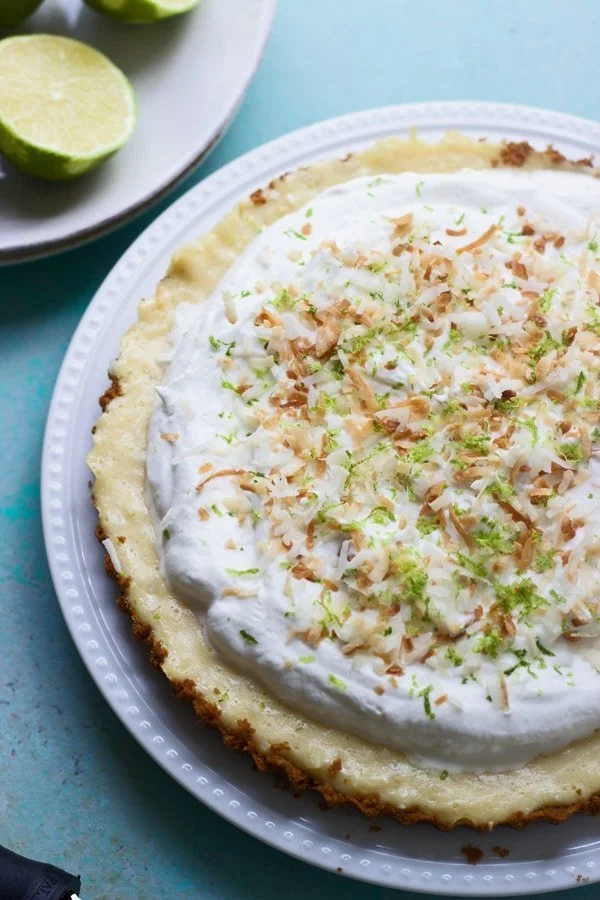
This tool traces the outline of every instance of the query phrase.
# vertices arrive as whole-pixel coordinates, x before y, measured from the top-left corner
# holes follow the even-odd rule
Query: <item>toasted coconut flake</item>
[[[265,325],[271,328],[282,324],[281,317],[273,311],[265,307],[262,306],[254,321],[254,325]]]
[[[449,517],[454,527],[469,549],[473,548],[474,544],[471,536],[461,520],[452,507],[449,507]]]
[[[201,492],[207,483],[216,478],[222,477],[246,475],[247,471],[243,469],[225,468],[214,472],[207,477],[196,486],[196,492]]]
[[[395,226],[393,234],[393,239],[399,239],[409,234],[412,228],[414,217],[412,213],[408,213],[400,217],[394,218],[388,217],[388,219]]]
[[[349,656],[365,646],[362,640],[357,640],[345,644],[342,648],[342,652],[344,656]]]
[[[315,355],[317,359],[322,359],[331,354],[337,345],[341,331],[340,325],[334,316],[330,315],[325,318],[322,324],[317,331],[315,346]]]
[[[573,539],[575,536],[577,529],[583,525],[583,520],[578,519],[574,520],[567,516],[565,516],[561,522],[560,528],[563,539],[567,542]]]
[[[487,243],[494,235],[498,229],[498,225],[492,224],[483,234],[473,241],[456,249],[457,255],[467,252],[472,252]]]
[[[536,532],[532,530],[526,530],[517,542],[515,553],[518,569],[522,571],[530,567],[533,561],[536,539]]]
[[[319,581],[318,577],[314,571],[305,563],[303,561],[299,561],[294,565],[290,571],[294,578],[298,580],[306,580],[315,583]]]
[[[393,675],[402,676],[404,673],[404,669],[400,666],[396,664],[391,664],[386,670],[386,674]]]
[[[520,279],[527,280],[528,276],[527,268],[522,262],[518,261],[514,261],[512,269],[515,277]]]
[[[596,291],[600,295],[600,273],[596,271],[589,269],[587,275],[587,279],[589,287]]]
[[[425,499],[427,504],[431,504],[439,498],[440,498],[446,487],[446,483],[444,481],[440,481],[433,485],[428,488],[425,493]]]
[[[222,590],[221,595],[224,597],[231,596],[239,598],[246,598],[259,595],[258,589],[245,589],[234,587],[227,587]]]
[[[510,615],[504,615],[499,616],[499,621],[502,634],[507,637],[512,637],[516,636],[517,632],[516,625],[513,619]]]
[[[350,379],[355,386],[360,397],[368,411],[373,412],[377,412],[379,408],[375,393],[366,378],[359,369],[350,366],[346,371]]]
[[[466,483],[471,484],[477,480],[489,477],[492,472],[494,467],[499,464],[497,461],[489,460],[486,465],[473,465],[465,469],[459,469],[454,474],[454,480],[458,483]]]
[[[501,508],[510,515],[513,520],[525,524],[528,528],[533,530],[534,524],[530,516],[523,511],[518,509],[511,503],[496,496],[496,501]]]

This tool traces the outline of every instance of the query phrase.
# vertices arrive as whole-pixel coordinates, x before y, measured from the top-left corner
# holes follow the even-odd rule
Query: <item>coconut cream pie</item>
[[[177,253],[154,298],[141,303],[138,322],[124,337],[90,455],[102,539],[137,631],[151,642],[155,661],[203,719],[221,729],[228,745],[250,752],[260,768],[280,769],[298,786],[318,789],[329,803],[351,802],[368,814],[387,812],[403,822],[430,821],[447,828],[464,822],[481,828],[596,810],[600,784],[600,398],[600,185],[587,161],[570,165],[555,151],[535,152],[527,145],[488,145],[453,134],[436,146],[392,139],[342,161],[316,164],[258,190],[199,242]]]

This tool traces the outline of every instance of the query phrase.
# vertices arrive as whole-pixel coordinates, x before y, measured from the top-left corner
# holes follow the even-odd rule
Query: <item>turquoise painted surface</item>
[[[83,872],[86,900],[177,898],[328,898],[337,894],[367,900],[391,900],[394,892],[349,882],[286,858],[233,828],[190,798],[143,753],[101,699],[72,646],[56,604],[47,569],[39,521],[38,474],[44,420],[54,380],[72,332],[99,284],[126,247],[167,203],[90,247],[46,261],[0,270],[0,734],[0,843]],[[597,48],[600,7],[592,0],[505,0],[430,0],[426,3],[382,0],[280,0],[275,29],[262,66],[231,131],[207,163],[171,199],[210,172],[245,151],[287,131],[332,115],[381,104],[436,99],[484,99],[546,106],[594,118],[600,117],[600,55]],[[596,898],[600,887],[579,887],[578,900]]]

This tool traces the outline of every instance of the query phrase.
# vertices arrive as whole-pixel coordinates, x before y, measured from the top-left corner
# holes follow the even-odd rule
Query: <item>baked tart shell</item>
[[[154,527],[145,499],[145,449],[156,384],[160,384],[176,308],[182,302],[197,303],[210,296],[219,280],[255,236],[256,230],[303,206],[328,187],[362,176],[411,171],[427,173],[502,167],[579,169],[595,176],[590,159],[570,162],[552,148],[540,153],[525,143],[493,144],[450,133],[437,145],[424,144],[414,135],[407,140],[391,138],[341,160],[319,162],[293,173],[284,174],[243,201],[209,233],[175,253],[168,272],[152,298],[141,300],[137,322],[123,337],[119,355],[109,372],[111,383],[99,401],[103,412],[94,429],[94,446],[87,460],[95,478],[93,497],[98,513],[98,537],[112,551],[106,555],[106,571],[119,585],[118,605],[131,617],[134,635],[148,644],[152,663],[169,679],[178,697],[191,703],[200,721],[220,731],[227,747],[250,754],[257,769],[281,774],[295,791],[316,790],[328,806],[353,805],[367,816],[386,815],[403,824],[430,823],[445,831],[463,824],[484,831],[503,824],[519,828],[536,821],[561,823],[577,812],[594,814],[600,810],[600,737],[597,733],[554,754],[537,758],[522,768],[496,774],[452,773],[441,779],[439,771],[416,768],[400,752],[375,745],[300,716],[267,693],[257,682],[233,669],[207,642],[199,618],[171,592],[160,573]]]

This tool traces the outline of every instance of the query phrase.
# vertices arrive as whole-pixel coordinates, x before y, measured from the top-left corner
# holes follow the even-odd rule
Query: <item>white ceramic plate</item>
[[[108,19],[88,8],[81,0],[49,0],[17,31],[59,33],[82,40],[102,51],[126,72],[136,90],[139,118],[134,136],[121,152],[90,174],[68,183],[49,183],[23,175],[0,159],[0,264],[39,257],[72,247],[107,232],[149,206],[202,161],[224,133],[238,107],[261,58],[273,18],[276,0],[204,0],[193,12],[149,26],[127,26]]]
[[[600,879],[600,820],[579,816],[560,827],[540,825],[519,833],[503,828],[483,837],[463,828],[443,835],[428,825],[406,828],[380,819],[381,831],[369,830],[373,823],[351,810],[322,812],[313,796],[295,798],[274,788],[271,777],[254,772],[245,756],[223,752],[220,737],[198,725],[190,709],[174,702],[169,685],[148,663],[146,650],[131,639],[129,621],[114,605],[114,587],[104,575],[101,553],[94,536],[95,516],[90,502],[85,457],[90,445],[90,429],[98,414],[97,399],[107,385],[106,368],[117,351],[120,334],[135,320],[137,299],[152,292],[176,245],[210,228],[236,201],[281,172],[319,157],[337,156],[391,133],[405,134],[413,123],[427,140],[437,140],[447,129],[459,129],[473,136],[525,138],[540,148],[550,142],[573,158],[600,152],[600,124],[552,112],[515,106],[475,103],[443,103],[400,106],[368,111],[314,125],[259,148],[212,175],[181,198],[140,236],[109,275],[88,309],[72,341],[59,376],[49,414],[42,466],[42,499],[44,532],[52,575],[62,610],[79,652],[106,699],[140,744],[176,779],[213,810],[265,842],[313,864],[382,885],[442,894],[510,895],[556,889]],[[461,850],[467,843],[483,849],[484,857],[477,866],[468,865]],[[511,850],[508,859],[497,858],[492,849],[496,844]]]

